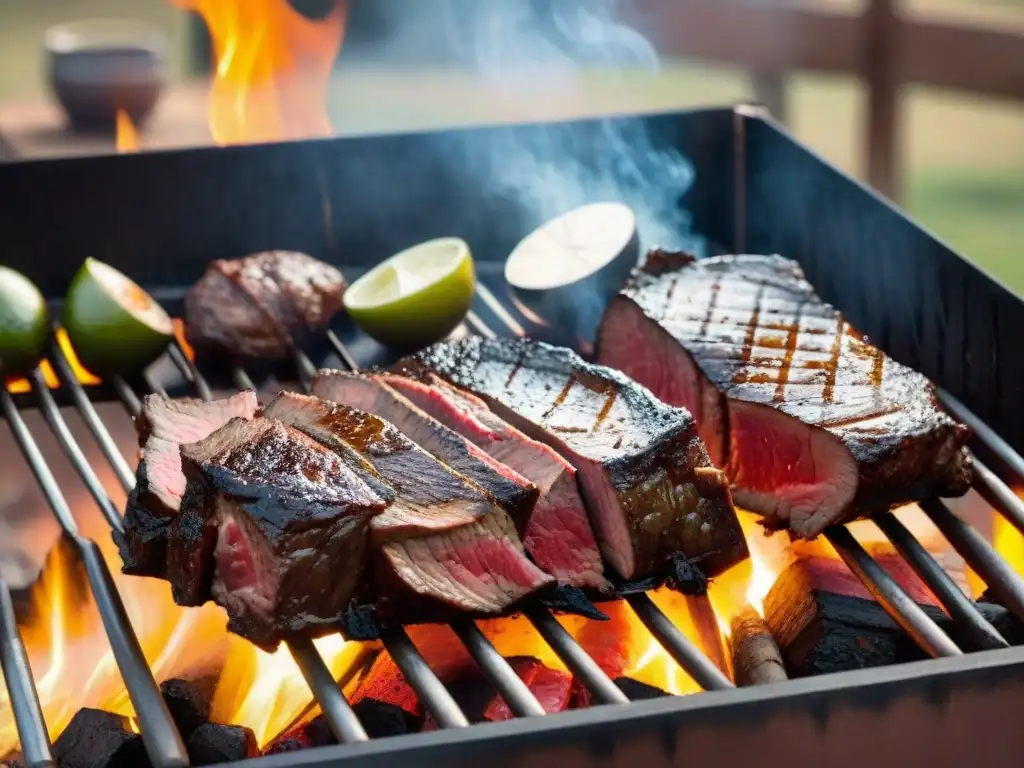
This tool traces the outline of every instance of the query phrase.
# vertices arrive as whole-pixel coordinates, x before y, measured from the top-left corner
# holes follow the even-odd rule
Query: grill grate
[[[8,391],[1,390],[0,409],[60,525],[81,556],[116,660],[135,710],[146,751],[156,768],[188,765],[188,757],[132,628],[103,557],[95,543],[80,534],[72,512]],[[0,577],[0,657],[24,757],[31,766],[55,765],[26,653],[16,625],[10,590]],[[961,655],[958,647],[885,572],[844,527],[832,528],[825,534],[845,562],[892,617],[932,657]],[[1008,647],[1006,642],[909,531],[890,513],[875,519],[880,529],[928,586],[973,644],[972,650]],[[940,499],[930,499],[919,506],[1011,612],[1024,621],[1024,582],[981,535],[955,515]],[[427,709],[443,728],[467,727],[468,719],[402,628],[386,632],[381,641]],[[342,744],[368,740],[368,736],[311,640],[291,640],[289,648],[332,730]],[[734,685],[671,621],[644,593],[624,598],[641,621],[670,655],[704,690],[726,690]],[[629,700],[546,608],[532,604],[523,611],[536,630],[599,703],[622,704]],[[541,704],[472,620],[461,620],[451,626],[462,643],[517,716],[542,716]],[[121,528],[120,516],[71,433],[38,370],[29,378],[36,405],[112,528]],[[51,358],[61,382],[125,491],[134,487],[134,475],[56,342]],[[1024,532],[1024,505],[996,473],[976,459],[975,489],[1018,529]],[[944,394],[943,402],[1018,479],[1024,479],[1024,459],[958,401]],[[208,381],[178,345],[171,346],[170,359],[201,398],[213,399]],[[486,286],[478,284],[478,298],[510,335],[524,335],[524,328]],[[139,395],[119,376],[110,382],[129,415],[137,416],[142,408]],[[336,332],[327,330],[325,339],[350,370],[359,366]],[[317,367],[301,350],[293,361],[300,381],[306,388]],[[499,335],[474,311],[465,323],[473,332],[490,337]],[[256,389],[251,376],[239,366],[231,372],[237,387]],[[159,383],[147,378],[147,386],[156,393],[165,391]]]

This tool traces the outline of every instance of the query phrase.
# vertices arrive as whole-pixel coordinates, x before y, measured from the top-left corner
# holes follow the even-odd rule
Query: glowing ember
[[[326,91],[333,65],[344,35],[347,16],[347,0],[337,0],[331,12],[323,19],[310,19],[296,12],[286,0],[171,0],[175,5],[200,13],[210,31],[216,65],[210,96],[209,121],[211,136],[221,145],[329,135],[331,128],[325,109]]]
[[[120,153],[128,153],[138,151],[140,144],[137,131],[130,117],[125,110],[119,108],[116,112],[116,150]]]

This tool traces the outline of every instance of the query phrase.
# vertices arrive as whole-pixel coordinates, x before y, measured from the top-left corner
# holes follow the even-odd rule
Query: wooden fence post
[[[868,102],[865,143],[868,181],[874,188],[895,202],[899,202],[902,190],[900,78],[898,67],[901,21],[894,8],[894,0],[870,0],[863,18],[864,29],[862,57],[862,74],[868,90]]]

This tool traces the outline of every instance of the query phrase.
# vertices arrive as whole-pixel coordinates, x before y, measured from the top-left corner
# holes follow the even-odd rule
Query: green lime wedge
[[[131,373],[142,369],[162,354],[173,337],[174,329],[172,320],[159,304],[136,284],[116,269],[89,257],[73,278],[66,300],[63,317],[63,324],[79,361],[94,374]]]
[[[368,334],[385,345],[401,348],[421,347],[442,340],[460,324],[470,308],[475,290],[475,268],[468,245],[459,238],[443,238],[422,243],[389,258],[352,284],[344,294],[344,304],[353,320]]]
[[[44,297],[35,285],[23,275],[9,268],[0,266],[0,376],[5,377],[21,375],[31,371],[46,354],[50,331],[50,316]]]

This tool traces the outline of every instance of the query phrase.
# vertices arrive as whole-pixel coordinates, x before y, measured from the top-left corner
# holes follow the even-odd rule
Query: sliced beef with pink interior
[[[457,431],[495,459],[512,468],[535,483],[541,493],[523,533],[523,540],[527,551],[540,567],[564,585],[604,589],[609,586],[604,574],[604,566],[592,527],[577,486],[575,469],[560,455],[547,445],[531,439],[494,414],[482,400],[468,393],[460,391],[438,378],[423,381],[393,375],[380,378],[433,417]]]
[[[269,418],[273,418],[298,429],[329,448],[353,449],[370,464],[387,484],[394,489],[395,497],[387,511],[373,520],[374,538],[379,541],[455,528],[473,523],[499,508],[493,497],[457,473],[402,434],[395,426],[373,414],[312,396],[282,393],[262,411]]]
[[[188,483],[180,513],[171,528],[168,540],[168,575],[175,601],[184,605],[198,605],[212,598],[229,612],[229,629],[270,650],[290,634],[318,635],[336,629],[363,574],[368,550],[370,520],[387,505],[341,458],[302,433],[270,419],[257,418],[250,421],[235,419],[200,442],[181,446],[181,456]]]
[[[609,307],[599,330],[598,359],[634,377],[668,402],[690,408],[697,416],[705,443],[716,446],[715,459],[728,470],[738,504],[767,516],[768,524],[810,539],[828,526],[930,496],[961,496],[970,485],[971,462],[965,446],[969,431],[940,410],[928,379],[889,358],[852,328],[839,312],[818,297],[796,263],[777,256],[724,256],[698,261],[684,254],[654,252]]]
[[[525,597],[553,583],[553,579],[528,559],[511,520],[501,507],[496,508],[481,521],[446,532],[385,543],[375,554],[372,589],[377,616],[382,623],[437,623],[449,621],[461,615],[490,616],[503,614]]]
[[[644,388],[614,370],[588,364],[572,351],[529,340],[496,340],[471,337],[457,342],[435,345],[399,366],[412,370],[429,368],[454,384],[483,397],[498,415],[563,454],[575,467],[605,557],[624,579],[663,575],[674,556],[698,559],[707,576],[714,576],[748,556],[724,475],[711,466],[689,411],[665,405]]]
[[[490,494],[511,515],[521,533],[525,528],[540,492],[534,484],[514,470],[490,457],[478,447],[422,410],[386,383],[381,377],[330,370],[318,372],[312,383],[312,394],[321,398],[372,413],[394,424],[404,435]]]
[[[178,512],[185,486],[178,446],[204,438],[234,418],[250,419],[258,408],[255,392],[246,391],[227,398],[209,402],[192,399],[175,400],[159,395],[149,395],[144,399],[142,411],[137,421],[143,451],[137,470],[135,487],[129,496],[123,521],[125,531],[114,534],[121,553],[124,573],[145,576],[163,576],[165,569],[167,527]]]

